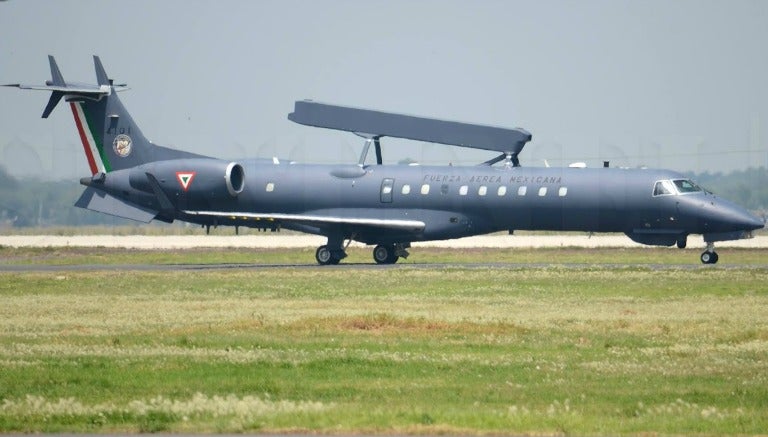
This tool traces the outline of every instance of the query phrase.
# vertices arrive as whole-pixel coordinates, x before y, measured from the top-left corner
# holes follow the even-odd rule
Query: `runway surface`
[[[372,263],[342,263],[336,266],[319,266],[314,263],[292,264],[225,263],[219,264],[82,264],[72,265],[50,264],[2,264],[0,259],[0,272],[112,271],[164,271],[257,270],[281,268],[308,269],[337,269],[354,270],[377,269],[435,269],[458,268],[464,269],[481,268],[507,269],[556,268],[576,269],[597,268],[605,269],[646,268],[657,270],[687,270],[707,268],[730,269],[738,268],[761,269],[768,268],[768,265],[739,266],[722,264],[711,266],[696,263],[684,264],[621,264],[515,263],[448,263],[433,264],[408,262],[391,265],[379,265]],[[47,235],[25,236],[0,236],[0,246],[13,247],[75,247],[118,248],[148,250],[172,250],[198,248],[251,248],[258,249],[281,248],[313,248],[325,243],[325,238],[311,235],[276,235],[268,234],[239,236],[194,235],[174,236],[118,236],[106,235],[84,236],[57,236]],[[633,242],[624,235],[533,235],[523,236],[498,234],[450,240],[414,243],[413,247],[470,248],[554,248],[563,247],[586,248],[649,248]],[[768,236],[759,236],[752,239],[718,243],[717,248],[768,248]],[[689,238],[688,248],[704,248],[705,244],[699,236]],[[352,243],[351,247],[366,247],[359,243]]]
[[[296,248],[317,247],[326,243],[326,238],[312,235],[288,235],[259,234],[238,236],[232,235],[129,236],[99,235],[83,236],[28,235],[12,235],[0,236],[0,246],[13,247],[93,247],[164,250],[169,249],[202,248]],[[624,235],[526,235],[500,235],[496,234],[449,240],[412,243],[414,247],[469,248],[545,248],[568,247],[597,248],[626,248],[647,247],[634,242]],[[768,248],[768,236],[759,236],[752,239],[733,241],[717,242],[717,248]],[[701,236],[691,236],[688,240],[688,248],[702,248],[706,246]],[[350,247],[366,247],[360,243],[353,242]]]

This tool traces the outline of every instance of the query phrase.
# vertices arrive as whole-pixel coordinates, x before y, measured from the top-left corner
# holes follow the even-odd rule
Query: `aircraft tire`
[[[719,257],[717,253],[713,251],[712,252],[708,251],[706,251],[701,254],[700,260],[701,258],[702,263],[707,264],[714,264],[718,262]]]
[[[396,263],[399,258],[395,253],[395,249],[394,245],[380,245],[382,244],[376,246],[373,250],[373,257],[374,261],[378,264],[392,264]]]
[[[318,247],[315,254],[317,262],[321,265],[338,264],[339,260],[334,257],[331,251],[326,244],[322,246]],[[334,259],[336,261],[334,264]]]
[[[677,248],[682,249],[686,248],[687,244],[687,236],[685,235],[678,237],[677,242],[676,241]]]

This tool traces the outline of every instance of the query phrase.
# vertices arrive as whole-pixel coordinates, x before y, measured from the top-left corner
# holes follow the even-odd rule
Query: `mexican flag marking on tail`
[[[70,102],[70,104],[78,131],[88,162],[92,174],[111,172],[111,166],[108,159],[103,152],[103,146],[94,139],[97,137],[91,129],[91,125],[88,121],[83,110],[82,104],[78,102]]]

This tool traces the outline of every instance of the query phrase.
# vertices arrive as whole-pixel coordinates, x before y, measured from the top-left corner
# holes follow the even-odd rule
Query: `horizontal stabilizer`
[[[99,212],[118,217],[125,218],[145,223],[149,223],[159,212],[125,201],[92,187],[87,187],[81,196],[75,204],[75,206],[86,209]]]
[[[310,126],[346,131],[376,137],[386,136],[501,152],[516,156],[531,139],[531,134],[523,129],[515,129],[406,115],[366,109],[334,105],[306,100],[295,102],[294,112],[288,115],[288,119],[297,123]]]
[[[85,84],[71,84],[71,83],[65,86],[47,85],[13,84],[5,84],[1,86],[14,87],[27,90],[34,90],[47,91],[60,92],[73,95],[106,95],[110,94],[110,90],[106,87],[102,87]]]
[[[81,83],[66,82],[53,56],[49,56],[50,69],[52,78],[43,85],[17,84],[7,84],[2,86],[13,87],[28,90],[35,90],[48,91],[52,92],[49,100],[42,114],[42,118],[47,118],[63,97],[67,101],[74,99],[88,98],[92,100],[99,100],[104,96],[108,96],[114,91],[121,91],[127,88],[125,85],[111,85],[100,59],[94,55],[94,63],[98,85],[85,84]]]

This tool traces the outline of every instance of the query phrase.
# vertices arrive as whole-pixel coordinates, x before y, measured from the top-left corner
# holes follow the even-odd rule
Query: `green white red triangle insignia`
[[[197,172],[176,172],[176,176],[179,183],[184,191],[186,192],[191,184]]]

